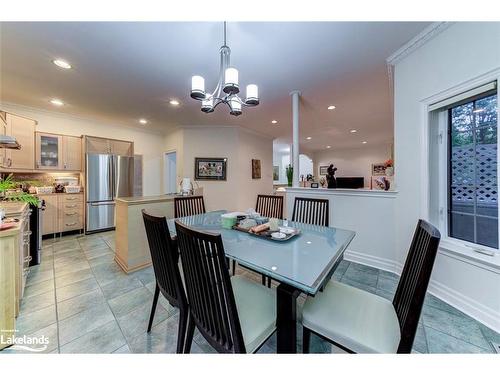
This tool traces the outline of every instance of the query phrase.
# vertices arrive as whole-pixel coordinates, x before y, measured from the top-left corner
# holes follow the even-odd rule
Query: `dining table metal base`
[[[277,353],[289,354],[292,353],[297,353],[297,330],[296,326],[297,320],[297,298],[300,294],[299,290],[285,283],[280,283],[277,289],[277,319],[276,323],[277,327]]]

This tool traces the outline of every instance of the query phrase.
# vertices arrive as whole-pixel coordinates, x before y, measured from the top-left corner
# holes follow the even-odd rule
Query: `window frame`
[[[452,177],[452,110],[457,107],[473,102],[473,127],[471,131],[473,136],[474,155],[475,154],[477,145],[476,140],[477,135],[476,120],[476,102],[487,97],[497,95],[497,177],[497,195],[500,185],[499,170],[498,168],[500,164],[498,163],[500,148],[500,142],[498,136],[498,90],[496,89],[488,90],[451,104],[441,110],[446,119],[444,124],[440,123],[444,120],[440,118],[439,128],[446,136],[446,142],[441,142],[439,147],[446,148],[445,157],[446,168],[442,170],[446,171],[446,207],[444,207],[445,224],[442,229],[442,233],[446,233],[446,239],[454,241],[456,240],[473,249],[500,252],[500,212],[497,215],[497,238],[498,248],[492,247],[474,242],[464,240],[451,236],[451,227],[450,223],[453,210],[451,209],[452,205],[452,187],[451,185]],[[477,196],[475,190],[474,210],[474,214],[465,214],[474,218],[474,238],[477,242],[477,216],[484,217],[487,216],[477,214]],[[477,171],[476,158],[474,158],[474,189],[477,189]],[[497,202],[497,210],[500,211],[500,204]]]

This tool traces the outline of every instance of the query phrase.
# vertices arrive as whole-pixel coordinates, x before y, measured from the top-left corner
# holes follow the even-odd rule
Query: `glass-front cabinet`
[[[36,169],[62,169],[63,158],[62,147],[62,136],[60,135],[36,132]]]

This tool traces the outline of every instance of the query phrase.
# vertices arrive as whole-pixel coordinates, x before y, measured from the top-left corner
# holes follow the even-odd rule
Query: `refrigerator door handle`
[[[91,202],[90,205],[95,207],[96,206],[102,206],[111,205],[115,205],[115,202],[113,201],[111,202]]]
[[[109,179],[110,189],[112,199],[114,199],[116,197],[115,180],[115,157],[114,155],[110,155],[109,161],[110,165],[109,169],[110,173]]]

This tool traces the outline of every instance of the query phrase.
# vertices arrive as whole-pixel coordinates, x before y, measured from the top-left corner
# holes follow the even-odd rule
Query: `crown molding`
[[[417,35],[397,50],[386,59],[387,65],[394,65],[409,55],[429,41],[450,27],[455,22],[434,22],[423,30]]]
[[[125,128],[128,130],[134,130],[138,132],[142,132],[155,135],[159,135],[163,136],[166,134],[160,130],[152,129],[151,128],[135,126],[116,122],[106,122],[99,120],[91,118],[70,114],[53,111],[41,108],[33,107],[6,101],[0,101],[0,108],[4,111],[4,106],[8,108],[5,112],[14,111],[17,109],[21,111],[27,111],[31,112],[38,113],[63,119],[71,119],[79,121],[84,121],[91,122],[97,124],[101,124],[110,126],[118,128]],[[35,117],[33,120],[37,120]]]

